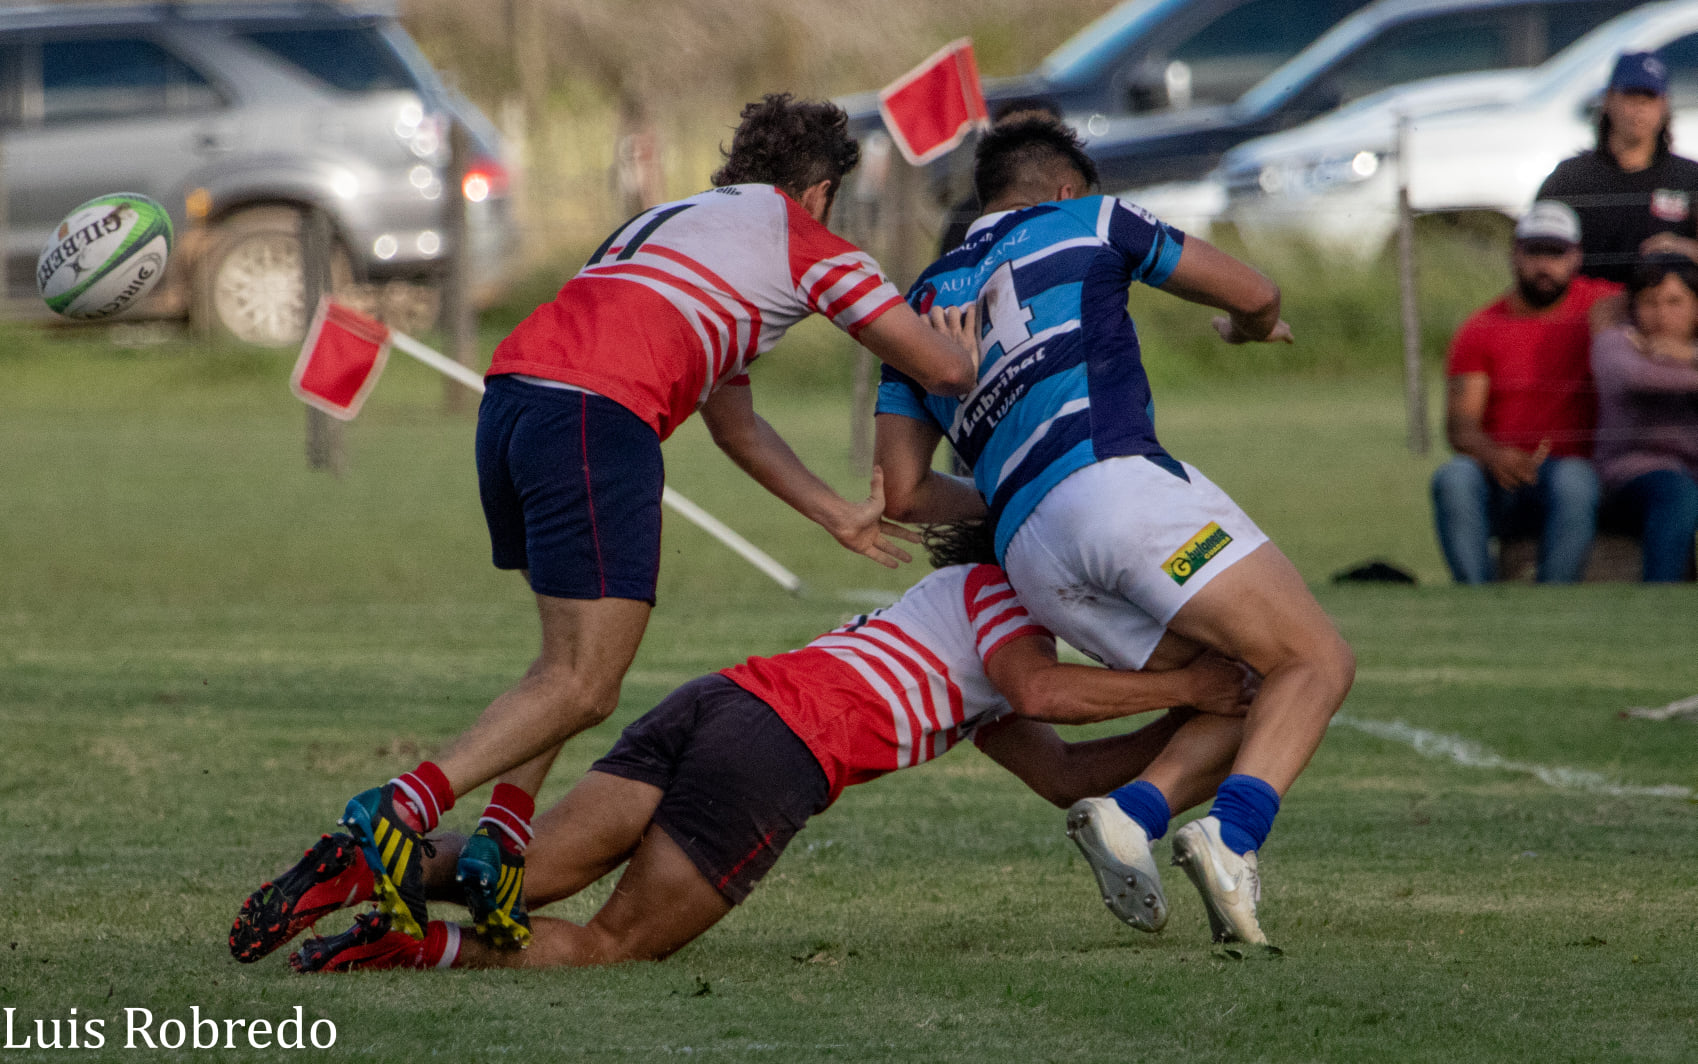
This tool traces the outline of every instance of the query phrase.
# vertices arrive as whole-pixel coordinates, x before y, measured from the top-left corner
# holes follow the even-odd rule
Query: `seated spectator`
[[[1680,581],[1690,576],[1698,527],[1698,267],[1685,257],[1664,255],[1640,264],[1628,284],[1630,323],[1600,330],[1593,344],[1591,360],[1599,401],[1596,455],[1597,471],[1605,489],[1604,520],[1641,536],[1643,552],[1643,579],[1648,582]]]
[[[1599,485],[1589,459],[1597,405],[1589,368],[1589,311],[1596,301],[1619,290],[1612,283],[1580,276],[1580,223],[1571,208],[1556,202],[1539,202],[1517,225],[1511,261],[1514,283],[1507,294],[1467,319],[1452,340],[1448,368],[1446,435],[1456,456],[1435,473],[1432,484],[1437,532],[1447,562],[1457,583],[1478,584],[1496,579],[1491,539],[1538,535],[1537,580],[1552,583],[1576,582],[1584,572],[1595,530]]]
[[[1577,210],[1582,226],[1582,274],[1625,284],[1642,255],[1677,253],[1698,260],[1698,162],[1672,153],[1667,66],[1651,52],[1620,55],[1602,101],[1594,149],[1561,162],[1542,184],[1537,199],[1562,201]]]

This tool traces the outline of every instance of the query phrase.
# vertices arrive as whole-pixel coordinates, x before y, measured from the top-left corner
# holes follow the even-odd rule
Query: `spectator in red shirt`
[[[1508,293],[1469,318],[1453,338],[1448,363],[1446,435],[1456,455],[1435,473],[1432,485],[1437,533],[1447,562],[1457,583],[1480,584],[1496,578],[1491,540],[1533,534],[1539,537],[1537,580],[1552,583],[1576,582],[1583,573],[1595,531],[1600,485],[1590,461],[1597,402],[1589,366],[1589,312],[1594,302],[1619,290],[1614,283],[1581,276],[1580,224],[1571,207],[1542,200],[1518,223],[1511,261],[1515,283]]]

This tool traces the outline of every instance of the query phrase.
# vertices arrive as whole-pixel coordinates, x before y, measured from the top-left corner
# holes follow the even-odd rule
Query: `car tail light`
[[[499,162],[485,157],[476,157],[468,165],[462,183],[462,190],[467,202],[481,203],[492,196],[505,196],[509,181],[507,169]]]

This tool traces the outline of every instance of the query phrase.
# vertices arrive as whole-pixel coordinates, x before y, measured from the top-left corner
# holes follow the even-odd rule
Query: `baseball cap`
[[[1668,73],[1666,65],[1651,52],[1623,53],[1618,59],[1611,76],[1608,87],[1610,91],[1627,92],[1645,92],[1662,97],[1667,91]]]
[[[1514,233],[1516,241],[1558,242],[1575,246],[1580,242],[1581,230],[1579,219],[1575,212],[1566,204],[1553,200],[1544,200],[1535,203],[1517,223]]]

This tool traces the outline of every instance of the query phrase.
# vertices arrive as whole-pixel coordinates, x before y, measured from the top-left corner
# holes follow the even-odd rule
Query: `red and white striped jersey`
[[[814,754],[830,783],[833,801],[842,788],[935,758],[982,725],[1003,716],[1010,707],[988,678],[985,662],[1012,640],[1029,635],[1053,638],[1029,617],[1001,568],[992,564],[948,567],[928,575],[891,606],[857,618],[797,650],[769,658],[753,658],[722,673],[771,706]]]
[[[819,223],[787,195],[770,185],[748,184],[717,188],[643,212],[615,232],[550,302],[538,308],[496,348],[489,375],[520,373],[570,384],[605,395],[639,415],[664,439],[723,383],[745,383],[744,368],[779,341],[786,330],[812,313],[823,314],[852,336],[903,300],[872,258]]]

